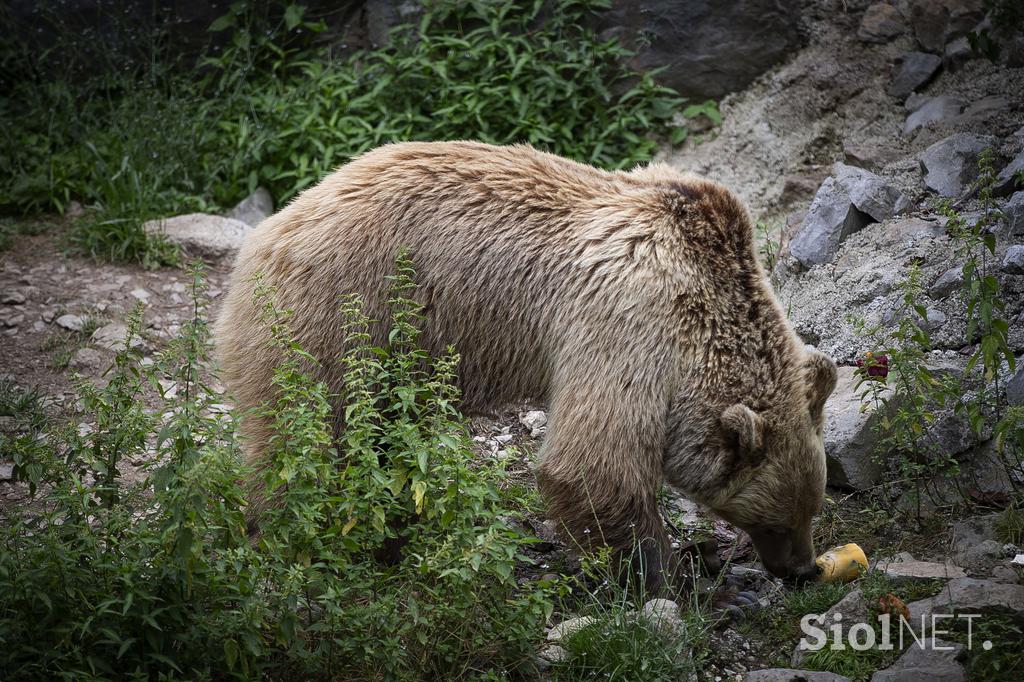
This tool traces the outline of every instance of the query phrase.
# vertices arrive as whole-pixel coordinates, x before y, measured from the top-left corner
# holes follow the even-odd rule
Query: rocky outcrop
[[[628,47],[636,52],[629,62],[637,70],[662,69],[656,79],[690,98],[715,98],[743,88],[768,68],[788,56],[801,42],[799,23],[800,3],[793,0],[738,0],[731,3],[708,0],[613,0],[610,9],[597,17],[598,24],[605,37],[618,37]]]

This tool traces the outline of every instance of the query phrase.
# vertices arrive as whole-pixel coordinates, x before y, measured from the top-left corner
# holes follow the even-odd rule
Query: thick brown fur
[[[277,290],[277,305],[295,312],[290,321],[295,338],[322,363],[323,377],[334,391],[339,388],[344,341],[338,299],[351,291],[360,294],[371,319],[386,320],[385,291],[399,249],[409,248],[426,314],[423,344],[435,355],[453,343],[462,358],[459,374],[465,412],[486,411],[515,400],[547,400],[551,415],[537,480],[552,514],[578,543],[604,542],[623,551],[639,543],[652,585],[672,570],[672,555],[654,499],[663,479],[742,527],[774,536],[789,533],[790,551],[771,539],[758,542],[763,555],[773,541],[780,553],[768,567],[779,574],[809,565],[810,520],[823,496],[822,406],[835,381],[835,366],[823,356],[807,353],[780,310],[757,257],[749,215],[733,194],[718,184],[656,164],[626,172],[606,172],[523,146],[499,147],[470,142],[398,143],[366,153],[309,189],[255,230],[242,248],[215,332],[224,381],[243,410],[254,408],[272,395],[271,374],[279,359],[254,303],[252,278],[259,273]],[[269,425],[250,415],[241,424],[248,461],[263,464]],[[375,327],[375,342],[383,342],[384,326]],[[255,512],[264,504],[255,493]]]

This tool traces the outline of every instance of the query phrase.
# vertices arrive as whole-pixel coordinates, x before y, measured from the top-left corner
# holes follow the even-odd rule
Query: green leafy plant
[[[936,476],[953,477],[959,473],[959,462],[948,453],[935,435],[934,424],[953,396],[959,395],[959,386],[953,376],[936,374],[927,366],[926,357],[932,346],[927,326],[927,308],[918,302],[922,292],[920,269],[914,264],[901,284],[902,304],[893,314],[898,320],[894,330],[883,334],[881,325],[868,327],[861,321],[854,321],[859,334],[870,336],[876,352],[865,355],[863,366],[858,371],[858,384],[863,402],[879,414],[877,427],[880,437],[875,457],[894,475],[892,480],[912,484],[917,520],[921,519],[922,499],[930,493],[928,486]]]
[[[402,259],[391,290],[392,330],[384,347],[370,346],[358,300],[344,303],[352,347],[343,358],[347,370],[343,396],[332,396],[315,376],[315,360],[290,339],[287,312],[275,309],[271,290],[260,291],[281,363],[266,410],[275,425],[265,475],[277,503],[258,520],[259,540],[248,537],[243,481],[254,474],[240,465],[231,420],[209,386],[208,337],[201,271],[193,270],[193,318],[150,368],[141,367],[132,341],[142,324],[141,308],[129,316],[128,335],[102,385],[77,382],[85,428],[43,424],[31,395],[3,388],[0,406],[36,431],[13,436],[16,476],[31,482],[37,498],[27,508],[0,510],[0,641],[0,673],[5,678],[101,679],[122,675],[176,679],[218,678],[461,679],[532,666],[533,647],[553,606],[543,585],[517,584],[515,571],[524,539],[511,523],[494,468],[470,465],[472,452],[458,413],[454,354],[433,360],[418,347],[420,308],[414,303],[411,263]],[[336,436],[330,416],[335,397],[344,404],[345,426]],[[385,562],[378,551],[394,540],[401,551]],[[155,412],[145,409],[144,395],[160,404]]]
[[[643,614],[644,604],[652,595],[645,595],[642,586],[621,582],[611,552],[606,550],[582,557],[582,574],[561,583],[563,610],[582,613],[588,620],[584,626],[566,635],[558,643],[566,652],[565,658],[552,666],[551,673],[554,680],[678,680],[694,675],[707,655],[707,634],[711,626],[706,616],[706,609],[694,596],[676,595],[688,608],[661,621]]]
[[[546,150],[606,168],[625,168],[651,158],[659,138],[679,143],[687,134],[687,118],[721,119],[713,102],[687,104],[673,91],[656,85],[651,73],[634,73],[624,65],[630,53],[614,40],[602,40],[589,27],[589,15],[609,5],[606,0],[559,0],[548,9],[543,3],[436,1],[429,3],[418,25],[396,28],[388,46],[340,60],[313,42],[323,23],[307,19],[301,4],[236,2],[210,29],[226,45],[202,59],[203,79],[170,55],[162,63],[158,44],[146,66],[101,73],[93,78],[55,78],[37,63],[0,103],[0,210],[25,214],[66,207],[73,198],[90,208],[86,219],[75,222],[68,240],[73,249],[95,257],[140,261],[151,266],[175,262],[173,250],[141,231],[143,221],[179,212],[221,210],[263,184],[282,203],[344,162],[375,146],[402,140],[476,139],[501,144],[528,142]],[[37,57],[18,55],[17,63]]]

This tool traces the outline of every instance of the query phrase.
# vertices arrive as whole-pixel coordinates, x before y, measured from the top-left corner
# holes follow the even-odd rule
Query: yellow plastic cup
[[[817,579],[821,582],[848,582],[854,580],[867,570],[868,562],[865,553],[858,544],[850,543],[830,550],[818,557],[815,562],[820,571]]]

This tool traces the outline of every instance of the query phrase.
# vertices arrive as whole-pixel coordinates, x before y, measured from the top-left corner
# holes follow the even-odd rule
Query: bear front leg
[[[587,476],[568,482],[560,480],[542,465],[538,477],[538,487],[548,506],[548,513],[557,523],[568,544],[583,552],[591,552],[602,546],[611,546],[616,567],[622,580],[635,579],[650,597],[672,588],[678,569],[678,562],[657,509],[654,494],[599,485]]]
[[[635,373],[629,377],[606,377],[604,382],[594,385],[595,373],[577,372],[580,382],[565,381],[552,396],[550,422],[538,474],[538,489],[548,505],[548,515],[558,523],[568,542],[587,552],[605,544],[613,549],[618,565],[642,581],[648,596],[672,587],[679,565],[657,507],[656,495],[662,483],[666,399],[655,386],[647,388],[636,379],[643,374]]]

